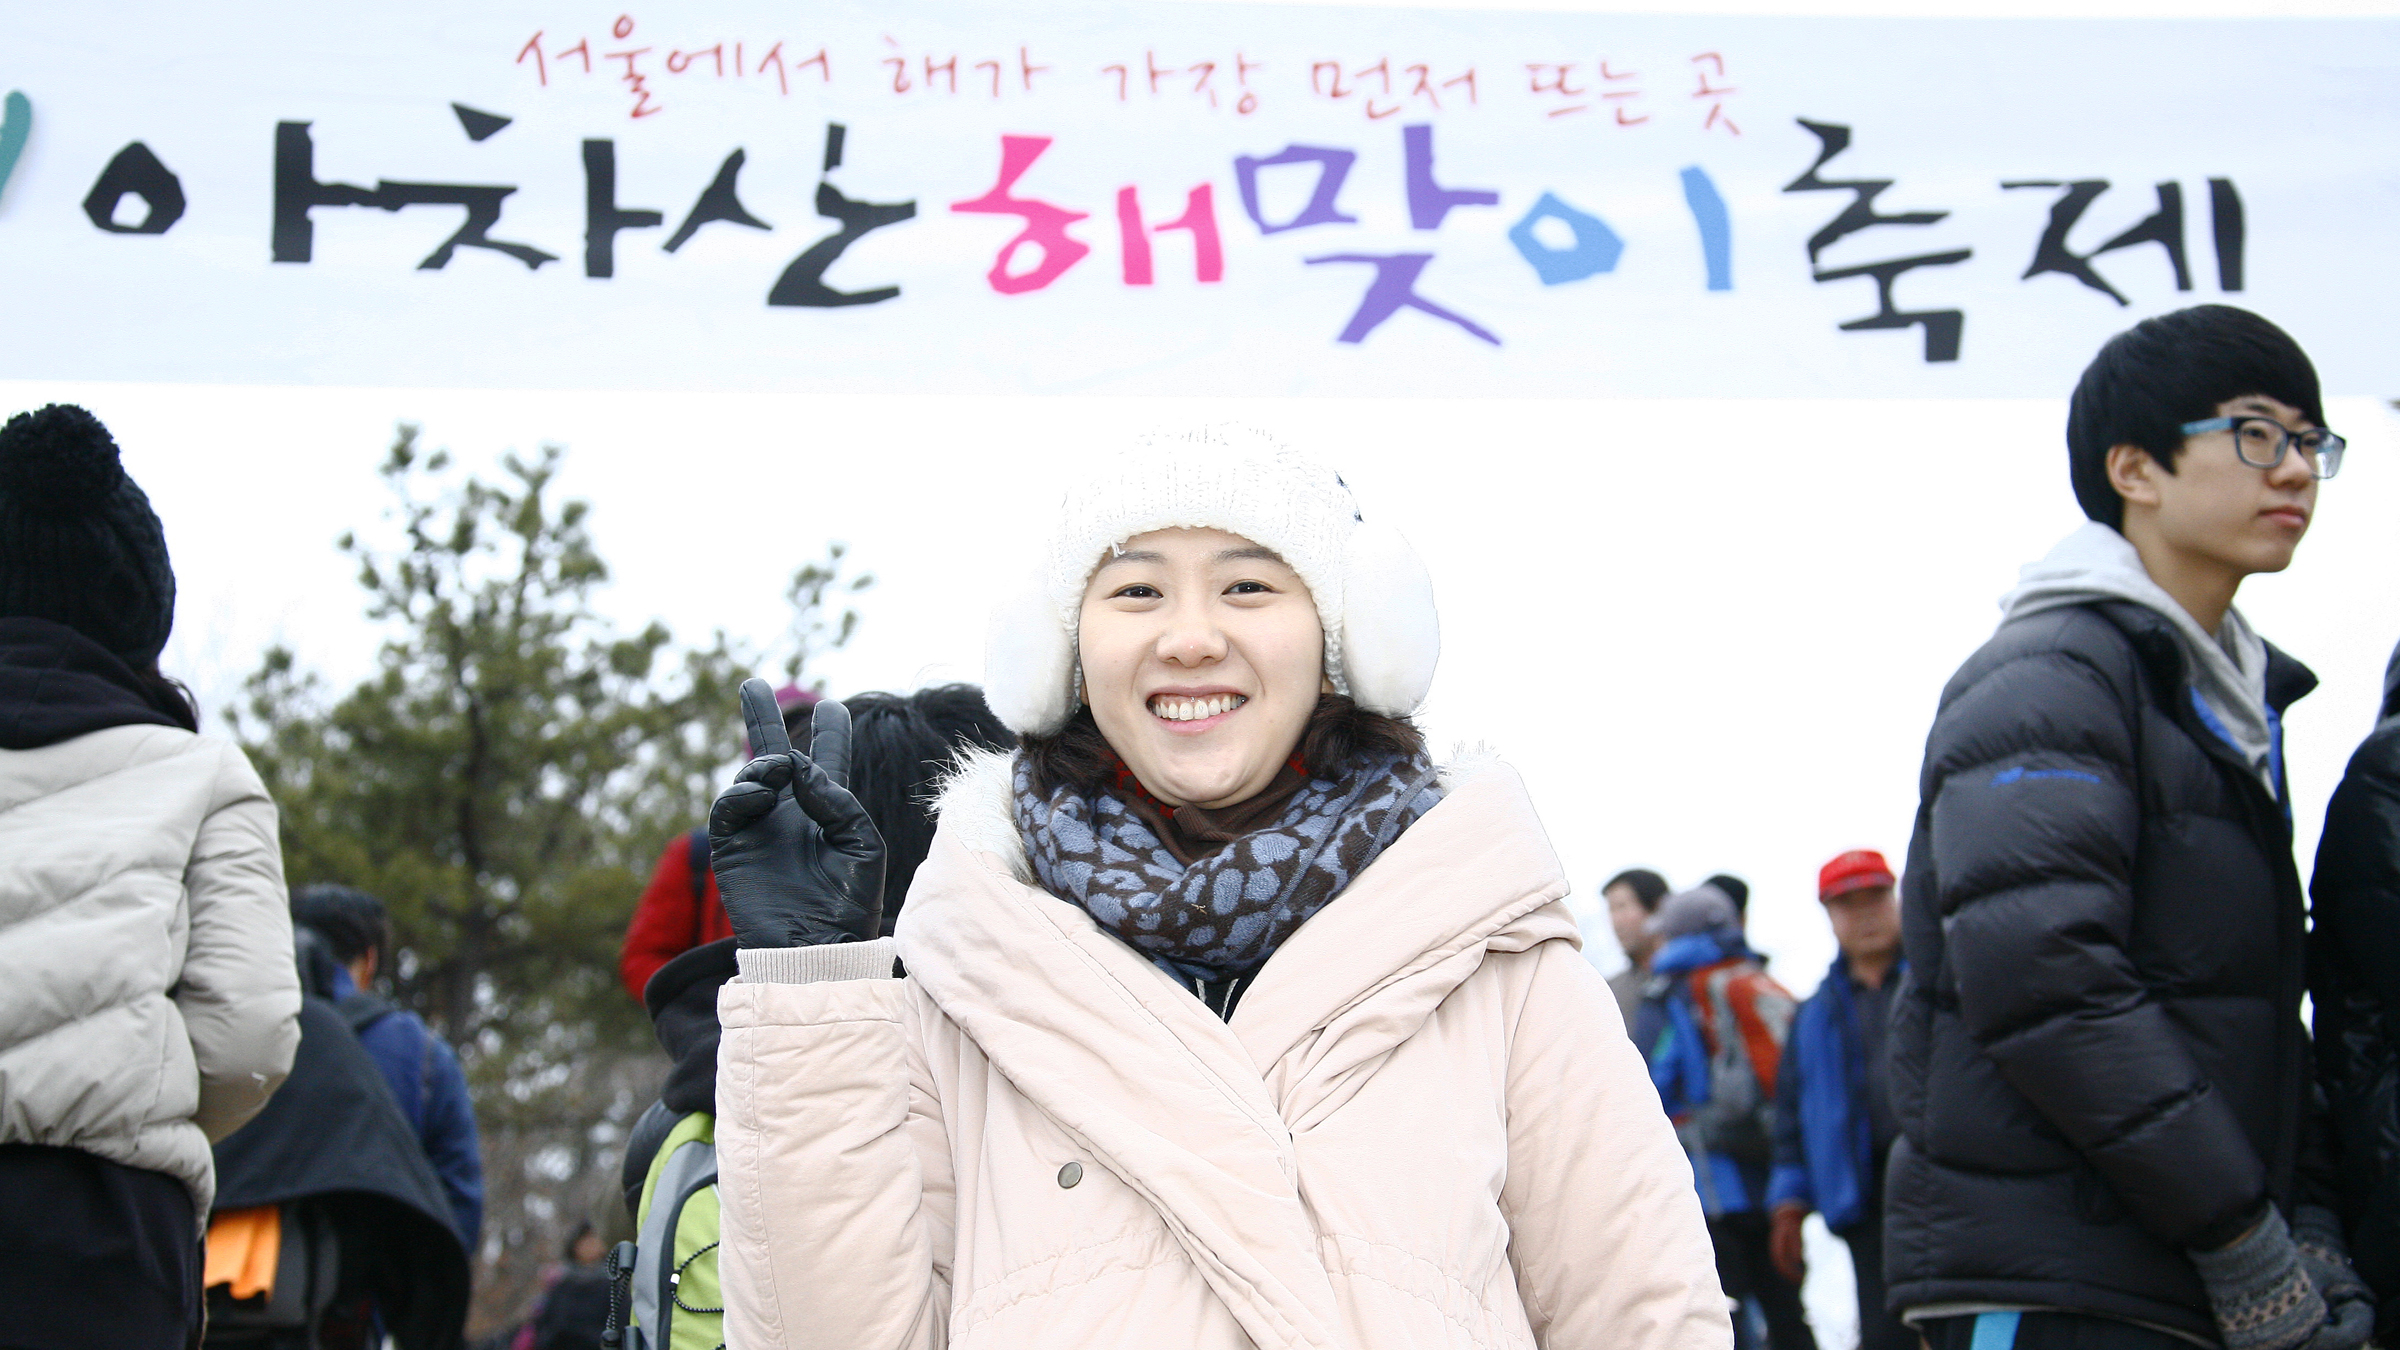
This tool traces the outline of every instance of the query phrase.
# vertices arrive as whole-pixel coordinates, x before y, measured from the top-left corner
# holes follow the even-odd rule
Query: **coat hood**
[[[2265,644],[2237,608],[2229,607],[2216,633],[2210,633],[2148,574],[2135,548],[2116,529],[2089,520],[2059,542],[2046,556],[2021,568],[2019,585],[2002,598],[2003,622],[2068,606],[2103,601],[2127,601],[2155,612],[2167,620],[2184,654],[2191,687],[2213,719],[2212,729],[2238,749],[2273,794],[2277,789],[2272,763],[2274,735],[2267,708],[2267,657]]]
[[[895,930],[900,954],[915,982],[1019,1090],[1166,1217],[1180,1245],[1257,1344],[1330,1348],[1338,1343],[1339,1316],[1317,1238],[1297,1188],[1293,1139],[1362,1088],[1383,1056],[1407,1039],[1491,952],[1525,951],[1547,940],[1580,941],[1561,900],[1570,888],[1516,772],[1488,756],[1474,756],[1445,773],[1447,796],[1275,952],[1227,1023],[1080,909],[1034,887],[1009,811],[1009,756],[991,753],[969,760],[942,793],[938,834]]]
[[[343,1252],[344,1263],[364,1261],[363,1282],[376,1292],[384,1322],[404,1350],[444,1350],[461,1344],[469,1287],[468,1258],[438,1179],[375,1063],[331,1003],[312,997],[302,1000],[299,1042],[291,1073],[257,1116],[215,1146],[218,1212],[315,1198],[337,1210],[339,1225],[363,1239]]]

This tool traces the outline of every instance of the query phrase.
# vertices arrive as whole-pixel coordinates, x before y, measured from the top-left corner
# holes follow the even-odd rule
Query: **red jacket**
[[[694,872],[695,853],[705,860],[705,835],[695,847],[693,835],[678,836],[665,851],[638,902],[626,934],[620,958],[620,974],[630,994],[640,1003],[648,980],[665,963],[695,947],[730,936],[733,931],[705,862]]]

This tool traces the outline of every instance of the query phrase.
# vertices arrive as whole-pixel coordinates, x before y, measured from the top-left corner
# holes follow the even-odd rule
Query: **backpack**
[[[637,1241],[619,1244],[608,1259],[615,1291],[611,1298],[610,1327],[621,1330],[621,1339],[611,1342],[630,1350],[723,1350],[724,1320],[718,1257],[720,1214],[713,1114],[695,1111],[680,1118],[658,1148],[646,1172],[637,1209]]]
[[[358,1309],[335,1306],[346,1292],[345,1304],[355,1299],[355,1291],[342,1291],[340,1245],[333,1219],[314,1200],[288,1201],[279,1206],[278,1251],[272,1284],[266,1292],[237,1301],[226,1284],[211,1285],[205,1292],[206,1330],[204,1343],[211,1350],[292,1345],[315,1346],[332,1324],[354,1321]]]
[[[1721,968],[1694,973],[1691,983],[1695,1007],[1706,1015],[1701,1027],[1708,1050],[1709,1098],[1692,1113],[1688,1125],[1703,1147],[1743,1163],[1764,1166],[1772,1162],[1774,1080],[1797,1005],[1790,995],[1762,973],[1730,962]],[[1733,986],[1740,980],[1751,997],[1737,1001]]]

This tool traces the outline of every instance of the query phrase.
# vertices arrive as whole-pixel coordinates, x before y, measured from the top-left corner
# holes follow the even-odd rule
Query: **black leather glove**
[[[2339,1219],[2323,1207],[2302,1204],[2296,1208],[2291,1232],[2303,1268],[2328,1307],[2328,1320],[2312,1340],[2308,1350],[2359,1350],[2374,1332],[2376,1306],[2374,1296],[2355,1271],[2346,1248]]]
[[[712,869],[739,948],[796,947],[871,940],[879,937],[886,852],[877,828],[846,786],[852,727],[846,707],[830,698],[817,703],[812,720],[812,756],[793,750],[768,683],[754,678],[743,684],[740,698],[754,756],[713,804],[709,818]]]

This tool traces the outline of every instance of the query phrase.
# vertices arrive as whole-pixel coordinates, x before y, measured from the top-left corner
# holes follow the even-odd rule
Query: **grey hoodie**
[[[2271,763],[2272,733],[2265,701],[2266,646],[2237,609],[2229,607],[2216,633],[2210,634],[2148,574],[2133,545],[2112,527],[2088,521],[2057,544],[2044,558],[2021,568],[2019,585],[2001,598],[2004,622],[2066,606],[2113,600],[2135,603],[2167,617],[2183,648],[2192,686],[2222,735],[2245,757],[2271,792],[2276,792]]]

